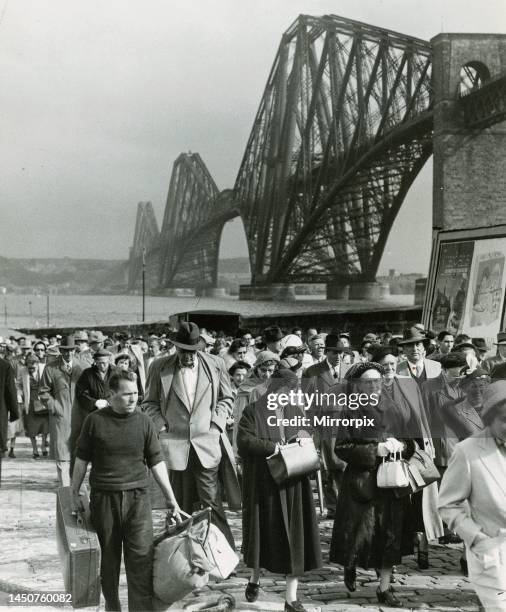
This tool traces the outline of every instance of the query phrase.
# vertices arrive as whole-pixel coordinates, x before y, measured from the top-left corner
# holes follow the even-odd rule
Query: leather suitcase
[[[74,608],[90,606],[98,606],[100,602],[100,547],[97,535],[91,524],[87,496],[82,497],[86,513],[78,517],[71,514],[71,487],[60,487],[57,491],[56,526],[57,545],[64,579],[65,591],[72,595],[72,604]]]

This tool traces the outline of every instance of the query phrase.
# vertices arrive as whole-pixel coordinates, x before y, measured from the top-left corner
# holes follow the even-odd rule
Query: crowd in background
[[[215,330],[198,329],[198,346],[192,347],[224,377],[232,398],[227,405],[225,429],[239,478],[243,477],[243,551],[246,564],[254,569],[245,594],[250,602],[258,597],[259,567],[287,575],[288,610],[304,610],[296,598],[297,576],[322,564],[313,495],[308,478],[288,487],[279,506],[278,492],[267,472],[264,458],[279,448],[258,429],[258,414],[266,410],[266,394],[297,390],[324,393],[337,387],[349,392],[365,382],[377,390],[381,398],[377,420],[393,414],[413,436],[404,440],[391,434],[392,423],[384,422],[374,436],[369,432],[351,439],[330,439],[313,430],[322,462],[323,492],[326,518],[335,520],[329,559],[344,566],[344,581],[350,592],[356,589],[356,567],[375,568],[379,578],[378,601],[394,607],[402,605],[391,585],[395,580],[395,567],[404,555],[416,553],[419,569],[430,567],[429,541],[464,542],[460,570],[469,573],[486,610],[506,610],[503,589],[506,571],[506,333],[500,332],[493,348],[485,340],[443,330],[435,333],[418,324],[398,335],[386,330],[352,338],[348,331],[293,328],[286,333],[277,326],[266,327],[260,336],[241,328],[233,337]],[[2,406],[2,454],[16,459],[15,438],[23,433],[31,439],[34,460],[48,455],[55,461],[60,484],[69,486],[79,435],[87,414],[106,407],[111,393],[107,382],[116,370],[135,372],[141,411],[149,405],[150,387],[163,359],[179,354],[171,333],[141,337],[80,330],[69,336],[13,337],[0,340],[0,357],[10,368],[5,383],[18,408]],[[376,474],[381,458],[397,452],[409,459],[419,448],[429,455],[443,480],[407,497],[395,497],[391,491],[376,488]],[[494,468],[489,470],[492,483],[488,489],[487,474],[476,476],[471,453],[491,455]],[[481,451],[459,443],[470,438],[486,440]],[[476,499],[477,486],[484,488]],[[496,573],[490,579],[492,564]]]

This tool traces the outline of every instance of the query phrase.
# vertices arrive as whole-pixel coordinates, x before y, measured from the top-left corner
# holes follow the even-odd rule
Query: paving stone
[[[47,460],[32,460],[29,440],[20,437],[16,445],[18,459],[2,461],[2,485],[0,489],[1,520],[0,529],[2,552],[0,563],[0,610],[8,597],[8,593],[38,590],[63,591],[63,582],[55,538],[55,493],[57,484],[54,463]],[[462,545],[430,545],[431,569],[420,572],[413,557],[406,557],[403,564],[398,566],[394,587],[398,596],[411,606],[410,610],[421,609],[422,604],[440,612],[453,611],[478,612],[478,601],[468,580],[460,574],[459,561]],[[324,567],[303,576],[300,582],[300,597],[306,607],[313,611],[330,612],[347,611],[376,612],[383,610],[390,612],[391,608],[379,606],[375,593],[378,582],[373,570],[357,570],[358,587],[356,593],[348,593],[343,582],[343,567],[325,562]],[[170,612],[182,610],[181,606],[218,598],[221,593],[231,593],[236,600],[236,610],[266,612],[283,610],[285,576],[262,571],[260,595],[256,603],[247,603],[244,598],[244,589],[251,572],[241,562],[237,569],[237,576],[226,581],[211,581],[207,587],[197,590],[169,608]],[[227,510],[226,513],[239,550],[241,539],[241,514]],[[323,549],[328,550],[333,522],[320,520]],[[163,531],[165,512],[155,511],[153,517],[156,533]],[[126,611],[126,580],[123,572],[120,581],[120,598]],[[44,607],[46,612],[63,609]],[[29,612],[30,608],[23,607],[23,612]],[[9,563],[1,563],[5,559],[9,559]]]

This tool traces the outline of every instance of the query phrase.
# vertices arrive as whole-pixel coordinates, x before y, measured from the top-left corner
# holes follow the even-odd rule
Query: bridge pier
[[[295,301],[295,285],[288,283],[274,283],[276,284],[260,285],[240,285],[239,290],[239,299],[242,300],[265,301]]]
[[[349,300],[350,284],[335,283],[327,283],[326,288],[326,298],[329,300]]]
[[[375,281],[373,282],[355,282],[350,285],[349,292],[349,300],[382,300],[390,294],[388,283],[379,283]]]
[[[195,289],[195,294],[197,297],[220,298],[224,298],[228,296],[228,293],[225,287],[202,287]]]

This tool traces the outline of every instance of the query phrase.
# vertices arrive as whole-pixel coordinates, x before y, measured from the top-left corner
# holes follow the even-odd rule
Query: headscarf
[[[348,370],[345,375],[345,379],[349,381],[359,379],[367,370],[376,370],[382,377],[384,374],[384,368],[379,363],[373,362],[359,362],[352,365]]]

